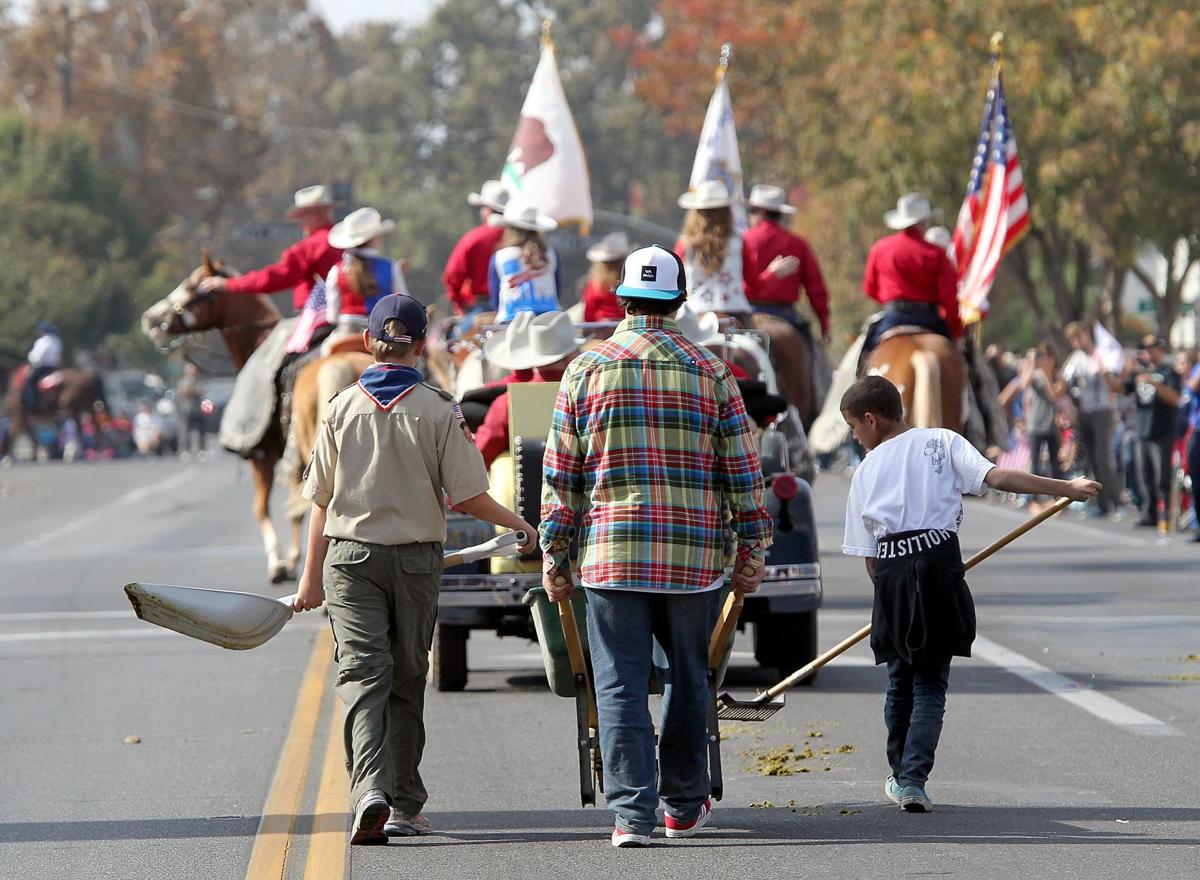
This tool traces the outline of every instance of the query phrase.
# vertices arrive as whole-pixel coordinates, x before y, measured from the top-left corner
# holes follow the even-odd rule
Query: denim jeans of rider
[[[884,716],[887,729],[887,757],[894,777],[899,785],[924,787],[934,764],[934,759],[942,728],[950,665],[950,660],[917,667],[897,659],[888,662],[888,683],[884,709]]]
[[[710,698],[707,680],[707,646],[717,614],[719,590],[674,594],[588,589],[588,632],[596,694],[607,803],[620,829],[648,835],[656,825],[656,812],[660,796],[669,815],[686,822],[696,817],[711,792],[707,761],[707,726]],[[654,728],[648,705],[650,677],[656,640],[667,663],[656,774]]]

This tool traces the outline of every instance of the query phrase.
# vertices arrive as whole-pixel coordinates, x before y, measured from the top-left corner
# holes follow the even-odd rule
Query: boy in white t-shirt
[[[888,664],[889,679],[884,711],[887,733],[887,755],[892,772],[885,782],[885,796],[908,812],[928,812],[934,807],[924,791],[941,731],[951,656],[969,656],[975,633],[975,609],[966,583],[957,532],[963,516],[962,494],[984,495],[989,486],[1009,492],[1060,496],[1085,501],[1095,496],[1102,486],[1088,479],[1065,481],[995,467],[960,435],[948,429],[914,429],[904,422],[900,394],[890,382],[880,376],[868,376],[848,388],[839,406],[855,437],[869,451],[853,478],[848,501],[843,554],[864,557],[875,588],[871,642],[876,662]]]

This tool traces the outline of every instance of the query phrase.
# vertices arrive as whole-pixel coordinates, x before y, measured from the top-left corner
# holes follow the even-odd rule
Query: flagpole
[[[721,48],[718,64],[715,74],[715,80],[718,85],[723,81],[732,58],[733,47],[731,43],[724,43]]]
[[[551,34],[552,26],[552,22],[548,19],[543,21],[542,25],[541,46],[550,48],[553,52],[555,49],[555,44]]]

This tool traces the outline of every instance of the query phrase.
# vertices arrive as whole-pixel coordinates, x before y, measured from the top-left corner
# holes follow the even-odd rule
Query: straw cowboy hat
[[[755,208],[772,213],[795,214],[797,210],[794,206],[786,203],[786,193],[782,188],[777,186],[760,184],[753,187],[748,199],[748,204],[751,208]]]
[[[362,246],[376,237],[392,230],[395,226],[394,220],[383,219],[378,211],[371,207],[363,207],[352,212],[331,228],[328,239],[331,246],[342,250]]]
[[[484,206],[498,212],[503,211],[509,199],[508,190],[500,180],[491,179],[484,182],[479,191],[470,193],[467,199],[469,205],[476,206]]]
[[[296,217],[300,212],[310,209],[332,207],[338,204],[333,198],[328,188],[323,185],[313,185],[301,189],[295,192],[293,205],[287,212],[285,216],[290,219]]]
[[[676,313],[675,320],[681,332],[688,340],[697,345],[711,345],[720,343],[723,337],[720,331],[718,316],[714,312],[708,311],[699,313],[686,304]]]
[[[591,262],[610,262],[623,259],[638,247],[632,244],[624,231],[607,234],[598,242],[587,250],[586,255],[587,260]]]
[[[884,222],[890,229],[897,230],[907,229],[916,224],[933,218],[939,214],[932,208],[928,199],[923,193],[913,192],[903,195],[898,199],[896,209],[886,212],[884,216]]]
[[[728,189],[722,181],[713,179],[702,181],[698,186],[684,194],[678,199],[678,205],[684,209],[697,210],[712,209],[732,206],[733,200]]]
[[[572,321],[565,312],[557,311],[535,315],[530,312],[519,312],[502,333],[494,334],[484,342],[484,358],[506,369],[514,370],[538,368],[558,361],[577,351],[579,347]]]
[[[554,219],[540,213],[536,205],[525,196],[515,195],[510,197],[504,207],[502,214],[494,214],[488,218],[489,224],[495,226],[505,226],[534,231],[546,232],[556,229],[558,225]]]

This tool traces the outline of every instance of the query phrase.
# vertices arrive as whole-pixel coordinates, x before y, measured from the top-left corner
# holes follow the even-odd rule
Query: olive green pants
[[[345,708],[344,737],[351,788],[351,808],[368,790],[379,789],[396,809],[413,815],[419,812],[428,798],[418,770],[424,746],[423,701],[442,570],[442,546],[439,542],[389,546],[334,539],[329,548],[323,572],[326,600],[335,641],[338,672],[335,689]]]

